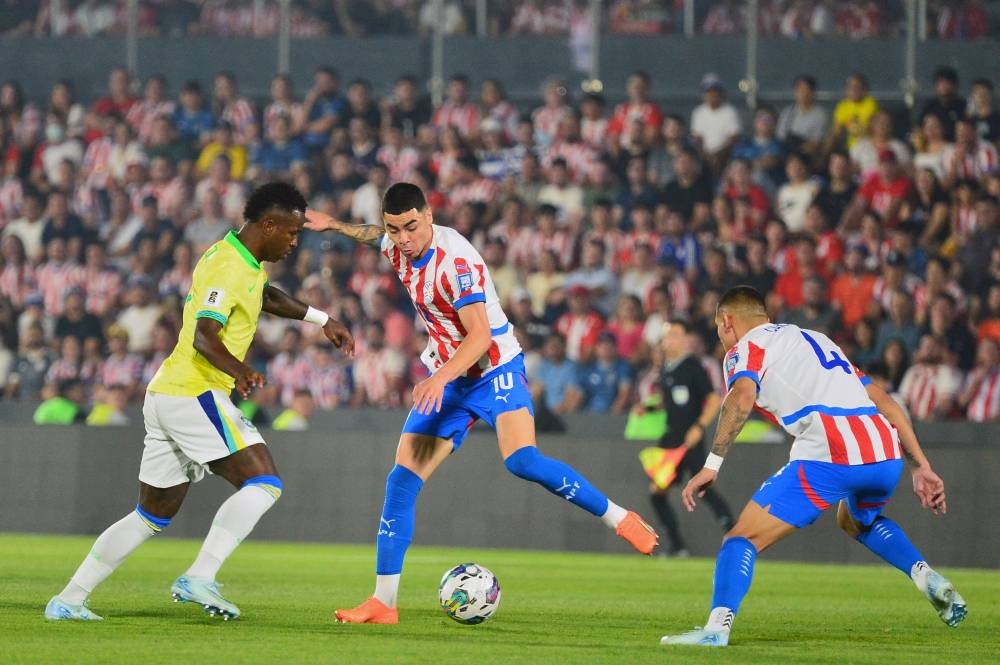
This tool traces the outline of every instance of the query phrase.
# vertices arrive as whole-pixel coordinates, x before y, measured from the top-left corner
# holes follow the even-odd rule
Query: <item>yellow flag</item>
[[[677,468],[688,449],[684,445],[679,447],[666,449],[658,447],[649,447],[642,449],[639,453],[639,459],[646,474],[659,489],[667,489],[676,477]]]

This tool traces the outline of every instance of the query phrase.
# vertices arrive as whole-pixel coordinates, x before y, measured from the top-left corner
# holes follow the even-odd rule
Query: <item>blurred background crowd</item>
[[[837,36],[855,39],[899,36],[903,30],[905,0],[759,0],[758,34],[798,39]],[[294,37],[430,34],[437,21],[432,0],[292,0],[291,29]],[[278,32],[279,14],[276,3],[257,0],[139,0],[136,20],[143,36],[207,35],[225,37],[272,37]],[[475,30],[477,5],[486,5],[486,33],[493,37],[505,35],[544,36],[568,35],[576,29],[587,30],[585,16],[591,0],[443,0],[443,25],[446,35],[472,34]],[[127,21],[127,0],[0,0],[0,33],[21,36],[94,36],[124,35]],[[606,28],[610,35],[668,35],[684,30],[687,0],[615,0],[606,3]],[[1000,13],[995,2],[984,0],[927,0],[927,31],[932,37],[946,39],[975,39],[993,34]],[[697,0],[690,9],[692,26],[698,34],[718,36],[744,34],[748,24],[747,2],[735,0]]]
[[[747,282],[767,295],[772,318],[825,332],[847,349],[853,362],[894,393],[917,419],[1000,420],[1000,117],[992,82],[940,66],[927,84],[934,94],[911,111],[875,101],[862,71],[843,81],[840,100],[817,101],[818,72],[798,72],[792,101],[748,110],[731,102],[734,83],[705,71],[691,113],[660,106],[647,73],[637,70],[625,81],[626,99],[610,100],[553,77],[530,103],[508,100],[504,81],[459,74],[447,80],[442,104],[430,104],[427,81],[403,74],[385,91],[330,66],[272,80],[268,96],[247,98],[233,73],[211,72],[205,80],[174,81],[157,74],[135,81],[124,67],[108,72],[106,89],[78,90],[72,80],[53,81],[48,97],[26,100],[17,74],[0,85],[0,380],[4,400],[65,397],[115,408],[136,400],[177,338],[181,307],[199,254],[241,222],[244,201],[253,185],[279,178],[295,183],[314,208],[357,223],[379,224],[380,195],[391,182],[411,180],[428,192],[436,222],[460,229],[483,254],[523,347],[539,410],[621,413],[654,396],[664,322],[675,316],[691,321],[691,352],[700,355],[722,390],[714,307],[725,288]],[[427,338],[390,268],[377,251],[334,236],[306,233],[292,258],[267,267],[272,283],[351,325],[358,342],[358,357],[349,363],[310,327],[264,316],[250,359],[270,380],[246,408],[250,416],[288,408],[306,420],[315,409],[406,406],[410,387],[427,374],[417,358]],[[271,29],[257,2],[151,0],[140,3],[143,26],[152,33],[249,34]],[[901,2],[761,2],[770,34],[803,37],[842,31],[865,15],[875,35],[892,34]],[[422,30],[423,1],[293,1],[295,21],[317,34]],[[99,35],[120,25],[120,2],[0,2],[0,35]],[[570,30],[579,2],[529,1],[497,4],[491,20],[502,33],[533,34]],[[939,36],[971,38],[991,33],[993,2],[930,3]],[[682,3],[634,0],[609,4],[608,29],[671,31]],[[713,34],[742,31],[740,2],[697,3],[700,29]],[[449,1],[456,31],[467,29],[471,3]]]

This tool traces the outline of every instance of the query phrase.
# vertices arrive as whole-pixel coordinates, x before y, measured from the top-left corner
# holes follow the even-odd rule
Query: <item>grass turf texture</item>
[[[223,592],[242,609],[243,618],[227,623],[209,617],[192,605],[171,603],[169,585],[197,553],[198,541],[157,538],[141,547],[92,597],[91,608],[106,618],[103,623],[46,622],[41,615],[46,601],[60,590],[92,543],[92,537],[0,535],[0,663],[98,662],[381,663],[479,662],[484,663],[805,663],[995,663],[1000,649],[1000,571],[945,570],[969,603],[970,615],[959,629],[948,629],[907,579],[890,567],[791,564],[758,559],[754,584],[738,618],[729,649],[658,646],[659,636],[701,625],[707,614],[714,561],[706,559],[673,560],[620,555],[412,547],[401,591],[400,626],[338,625],[331,619],[334,608],[357,605],[371,593],[374,551],[367,546],[246,542],[222,569]],[[437,584],[444,571],[461,561],[478,561],[498,574],[503,594],[497,616],[480,626],[462,626],[446,618],[437,605]]]

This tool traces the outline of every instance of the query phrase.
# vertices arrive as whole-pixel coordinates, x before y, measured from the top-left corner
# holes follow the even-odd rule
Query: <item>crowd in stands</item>
[[[390,94],[378,99],[364,79],[343,81],[333,68],[317,68],[301,95],[289,77],[277,76],[261,104],[243,96],[233,75],[219,72],[205,90],[195,80],[179,85],[156,75],[134,82],[123,68],[110,72],[106,90],[78,95],[70,81],[56,82],[45,100],[26,100],[14,80],[0,84],[0,386],[8,400],[48,398],[69,387],[102,404],[135,401],[175,342],[193,266],[204,250],[241,222],[244,200],[253,185],[279,178],[295,183],[314,208],[357,223],[380,223],[379,196],[392,181],[415,181],[429,196],[437,223],[455,226],[481,250],[522,344],[539,406],[558,414],[579,411],[621,413],[649,395],[662,359],[658,349],[664,322],[679,316],[692,322],[692,351],[703,356],[722,389],[714,311],[720,294],[733,284],[748,283],[766,294],[772,318],[825,332],[845,348],[856,365],[896,394],[917,419],[1000,419],[1000,115],[989,79],[965,81],[945,66],[934,73],[934,96],[910,115],[879,106],[859,73],[846,80],[843,98],[830,109],[816,103],[817,80],[804,73],[794,81],[794,101],[783,108],[758,107],[750,117],[727,99],[725,82],[707,73],[701,83],[702,103],[686,118],[654,102],[649,76],[638,70],[626,82],[627,99],[615,105],[595,94],[575,95],[559,80],[548,81],[535,108],[515,109],[499,81],[451,77],[443,104],[434,109],[413,77],[400,76]],[[427,339],[388,265],[376,250],[327,234],[306,233],[291,259],[267,266],[271,283],[350,324],[358,341],[357,359],[348,363],[313,327],[264,316],[250,358],[269,378],[249,410],[406,406],[410,387],[427,373],[417,358]]]
[[[375,35],[429,34],[440,24],[448,35],[475,34],[477,0],[443,0],[442,17],[436,15],[433,0],[292,0],[290,7],[290,35],[295,38],[312,38],[327,35],[344,35],[359,38]],[[760,36],[799,39],[834,37],[857,39],[903,35],[905,0],[760,0],[757,22]],[[279,26],[279,0],[139,0],[136,26],[141,36],[207,35],[221,37],[275,37]],[[0,36],[122,36],[128,22],[125,0],[0,0]],[[489,0],[486,5],[488,35],[551,36],[589,34],[590,0]],[[612,0],[604,3],[603,28],[613,35],[662,35],[683,32],[686,0]],[[926,32],[931,38],[972,39],[990,35],[1000,3],[983,0],[929,0]],[[748,20],[747,2],[733,0],[697,1],[692,8],[698,33],[715,36],[744,34]]]

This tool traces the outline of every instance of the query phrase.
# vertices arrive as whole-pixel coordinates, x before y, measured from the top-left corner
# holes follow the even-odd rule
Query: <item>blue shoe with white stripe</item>
[[[104,618],[96,614],[89,610],[86,601],[78,605],[72,605],[64,601],[58,596],[54,596],[47,604],[44,615],[47,620],[92,621],[102,621]]]
[[[967,615],[966,603],[951,582],[935,571],[930,571],[927,576],[927,584],[925,595],[937,612],[942,621],[950,627],[957,627]]]
[[[686,645],[716,647],[724,647],[728,645],[729,635],[729,630],[720,630],[720,631],[697,628],[696,629],[679,635],[662,637],[660,641],[660,645]]]
[[[201,605],[206,613],[212,616],[220,616],[225,620],[238,618],[241,613],[238,607],[220,594],[219,589],[222,585],[210,579],[185,576],[181,575],[173,584],[171,588],[171,594],[175,602],[189,602]]]

